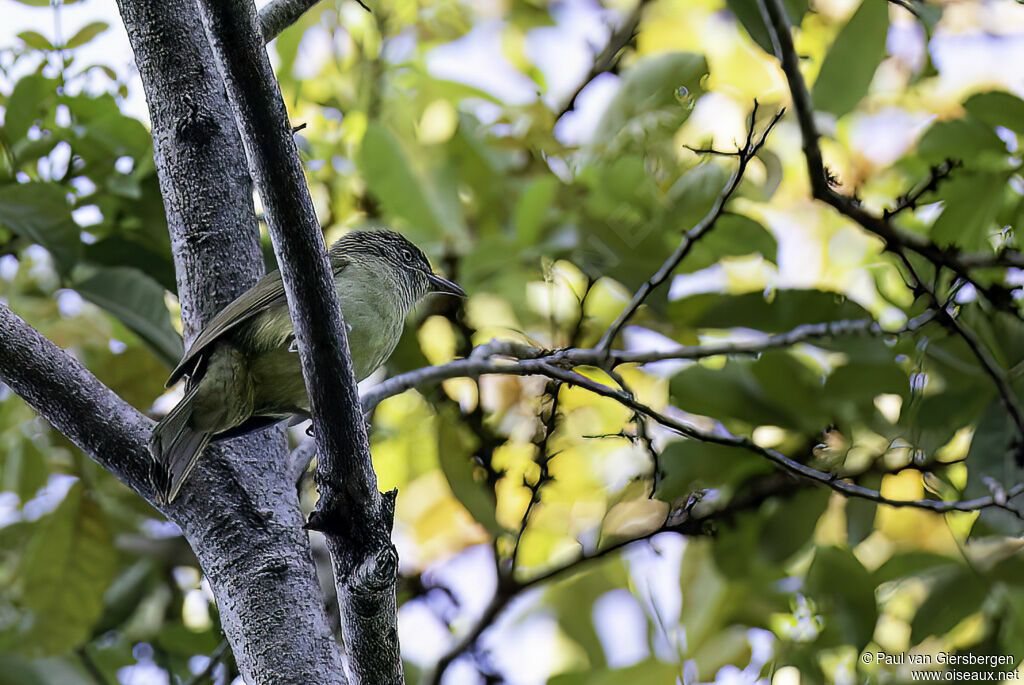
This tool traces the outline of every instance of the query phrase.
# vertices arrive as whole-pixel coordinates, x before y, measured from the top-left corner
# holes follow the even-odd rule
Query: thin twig
[[[630,43],[634,37],[642,16],[643,9],[649,0],[638,0],[636,7],[617,29],[613,31],[603,50],[595,56],[590,70],[574,91],[560,110],[556,112],[555,119],[559,119],[574,108],[580,94],[597,76],[612,70],[620,59],[623,48]]]
[[[754,135],[758,105],[756,99],[751,113],[746,142],[739,152],[737,166],[732,175],[708,212],[695,226],[684,233],[678,246],[662,265],[635,293],[631,301],[604,333],[596,346],[597,349],[607,353],[621,330],[637,311],[652,291],[669,278],[697,241],[713,229],[725,206],[738,186],[746,170],[747,165],[763,145],[771,131],[784,114],[784,108],[776,113],[759,137],[755,139]]]
[[[908,209],[916,209],[918,201],[927,193],[935,191],[941,182],[949,177],[952,171],[962,166],[962,161],[947,159],[939,165],[935,165],[930,168],[929,174],[925,181],[898,198],[894,207],[883,212],[884,216],[891,217]]]
[[[905,254],[899,253],[900,257],[911,278],[916,282],[916,290],[924,293],[931,301],[933,310],[938,313],[938,321],[946,325],[964,341],[986,373],[992,380],[999,394],[1002,404],[1014,423],[1018,433],[1018,444],[1024,445],[1024,411],[1011,384],[1007,371],[1002,367],[972,329],[949,311],[950,303],[941,303],[933,287],[925,284]]]
[[[999,309],[1020,316],[1005,288],[996,285],[989,286],[978,281],[970,272],[970,268],[999,265],[1010,259],[1024,263],[1024,256],[1010,251],[999,254],[969,254],[961,258],[959,249],[939,246],[923,235],[903,229],[891,221],[889,216],[877,216],[864,209],[856,198],[844,195],[836,191],[829,182],[830,174],[824,164],[815,123],[813,102],[800,70],[799,58],[793,43],[786,12],[781,0],[758,0],[762,15],[771,36],[774,48],[788,83],[801,134],[803,150],[813,197],[829,205],[881,239],[889,251],[910,250],[919,254],[936,265],[948,268],[975,287],[977,291]]]

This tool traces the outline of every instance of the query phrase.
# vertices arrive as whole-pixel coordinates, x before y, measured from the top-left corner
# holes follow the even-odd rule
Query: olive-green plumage
[[[150,441],[157,495],[164,502],[172,501],[208,443],[258,430],[294,415],[308,415],[310,408],[279,271],[273,271],[223,309],[198,336],[170,376],[168,386],[185,376],[185,396],[156,426]],[[353,368],[357,380],[363,380],[384,363],[397,345],[408,312],[428,291],[465,295],[458,286],[434,274],[421,250],[393,231],[358,231],[347,234],[330,248],[329,255],[335,285],[347,328]]]

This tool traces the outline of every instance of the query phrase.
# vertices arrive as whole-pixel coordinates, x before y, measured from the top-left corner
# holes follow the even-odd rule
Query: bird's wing
[[[192,370],[201,358],[204,351],[225,334],[244,322],[273,305],[285,301],[285,293],[279,269],[274,270],[263,277],[251,288],[239,296],[216,315],[194,341],[172,372],[167,382],[168,387]],[[344,257],[331,255],[332,272],[336,276],[344,269],[348,262]]]
[[[194,341],[170,375],[166,385],[170,386],[187,373],[191,372],[196,362],[202,357],[202,353],[225,334],[252,317],[277,302],[284,301],[285,293],[279,270],[267,274],[251,288],[231,302],[213,318]]]

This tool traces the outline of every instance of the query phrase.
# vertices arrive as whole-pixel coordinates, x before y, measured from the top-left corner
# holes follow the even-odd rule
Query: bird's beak
[[[427,277],[431,287],[432,292],[448,294],[460,297],[467,297],[466,293],[459,285],[436,274],[431,273]]]

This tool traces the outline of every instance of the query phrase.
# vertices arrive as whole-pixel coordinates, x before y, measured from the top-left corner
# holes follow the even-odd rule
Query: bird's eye
[[[410,263],[413,261],[413,253],[408,249],[403,249],[401,253],[402,258],[405,262]]]

